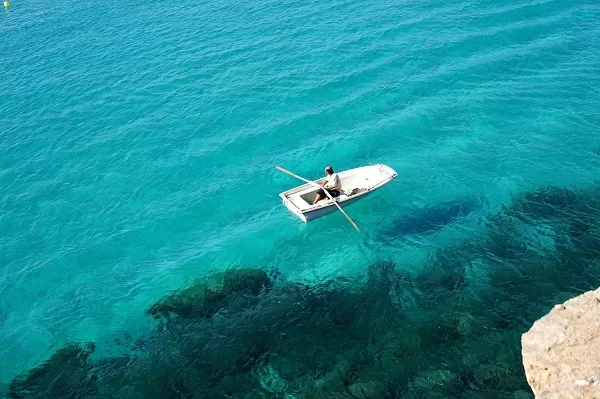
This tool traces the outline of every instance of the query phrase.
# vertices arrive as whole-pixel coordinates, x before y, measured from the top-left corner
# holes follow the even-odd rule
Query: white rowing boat
[[[325,178],[299,186],[284,192],[280,193],[284,205],[304,222],[310,221],[337,210],[335,200],[339,206],[345,206],[358,200],[388,183],[397,177],[397,173],[390,167],[382,164],[376,164],[343,171],[338,173],[342,186],[341,195],[333,200],[329,198],[320,201],[316,204],[312,205],[320,185]]]

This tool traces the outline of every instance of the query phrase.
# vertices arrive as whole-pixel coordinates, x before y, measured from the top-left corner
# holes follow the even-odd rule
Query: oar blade
[[[343,211],[341,207],[338,206],[338,207],[341,212],[345,217],[351,224],[357,232],[360,232],[360,229],[358,227],[348,215]]]

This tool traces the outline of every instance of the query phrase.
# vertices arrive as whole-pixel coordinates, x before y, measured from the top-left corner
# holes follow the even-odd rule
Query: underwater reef
[[[200,280],[155,302],[146,313],[157,320],[157,326],[145,337],[124,348],[126,355],[97,359],[90,355],[93,344],[66,344],[41,365],[14,379],[7,392],[9,398],[354,398],[465,398],[533,398],[522,365],[520,339],[536,319],[547,313],[553,305],[600,285],[600,189],[593,187],[583,190],[546,187],[516,196],[511,203],[484,219],[483,234],[433,251],[422,267],[410,272],[385,260],[369,265],[359,278],[334,278],[309,284],[290,281],[272,269],[233,269]],[[412,222],[402,229],[414,230]]]
[[[95,345],[91,343],[67,343],[59,349],[48,359],[42,364],[15,378],[11,383],[8,389],[8,397],[17,398],[72,397],[85,397],[97,392],[96,376],[91,371],[91,366],[88,362],[89,355],[95,350]]]
[[[183,317],[211,317],[221,310],[241,306],[249,306],[246,302],[270,287],[271,283],[265,271],[257,269],[243,269],[239,270],[228,270],[197,282],[189,287],[160,300],[148,309],[147,314],[151,315],[156,318],[176,316]],[[234,299],[241,299],[243,303],[233,303]]]

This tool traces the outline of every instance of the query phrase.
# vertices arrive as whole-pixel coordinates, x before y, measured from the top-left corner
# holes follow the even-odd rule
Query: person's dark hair
[[[330,174],[334,173],[333,168],[331,166],[327,166],[325,169],[325,171],[329,174]]]

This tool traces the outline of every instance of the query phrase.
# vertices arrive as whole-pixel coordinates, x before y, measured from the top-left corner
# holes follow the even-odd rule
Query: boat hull
[[[308,211],[302,214],[306,218],[305,222],[308,222],[331,213],[338,211],[338,208],[333,204],[313,211]],[[360,197],[350,199],[338,204],[343,208],[356,202],[362,198],[366,197],[370,193],[366,193],[366,194]]]

